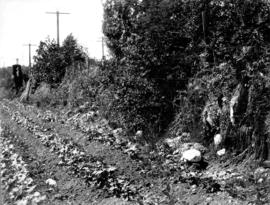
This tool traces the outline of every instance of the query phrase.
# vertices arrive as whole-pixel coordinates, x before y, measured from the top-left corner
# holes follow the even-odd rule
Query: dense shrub
[[[139,128],[151,133],[158,133],[162,134],[173,118],[174,112],[174,106],[173,102],[178,90],[184,90],[190,76],[192,76],[194,66],[191,62],[196,62],[196,57],[192,53],[189,44],[194,43],[192,39],[196,33],[194,29],[188,26],[189,20],[185,19],[180,20],[182,14],[192,18],[191,14],[191,10],[185,3],[173,1],[169,2],[156,1],[128,1],[124,2],[111,0],[107,2],[105,6],[104,27],[104,33],[107,38],[107,43],[116,62],[117,76],[115,76],[117,84],[115,88],[120,93],[120,97],[115,108],[121,116],[126,116],[122,118],[130,131]],[[132,124],[128,122],[135,119]],[[195,4],[194,8],[197,8]]]
[[[196,128],[200,129],[200,115],[206,103],[216,101],[219,96],[224,96],[229,102],[237,86],[241,85],[250,87],[246,95],[243,110],[237,110],[239,119],[245,119],[245,115],[251,121],[258,118],[258,122],[263,125],[265,120],[258,117],[261,110],[266,109],[267,97],[264,98],[260,95],[268,95],[266,84],[266,74],[269,67],[269,54],[268,50],[270,41],[269,35],[270,29],[270,7],[268,1],[260,0],[254,1],[244,0],[232,1],[234,0],[166,1],[162,0],[144,1],[130,0],[126,1],[108,0],[105,5],[104,26],[103,30],[114,61],[112,68],[106,68],[110,74],[109,78],[111,82],[108,93],[112,101],[111,105],[112,113],[116,113],[128,129],[133,130],[138,129],[151,130],[155,133],[163,133],[176,115],[175,120],[171,125],[170,133],[174,135],[183,131],[191,131]],[[244,125],[248,126],[244,121],[240,120],[233,129],[226,129],[226,135],[231,135],[231,140],[236,142],[239,135],[236,130]],[[255,132],[261,126],[253,124],[251,129]],[[261,134],[256,134],[256,139],[260,138]],[[247,143],[249,147],[253,143]],[[244,145],[241,149],[248,147]],[[200,135],[199,131],[195,134]]]
[[[85,59],[85,55],[82,48],[78,45],[76,39],[70,34],[64,41],[62,46],[57,45],[55,42],[48,39],[43,42],[41,41],[38,50],[37,48],[37,53],[34,57],[35,64],[32,70],[32,75],[36,83],[38,84],[42,82],[45,82],[49,84],[54,87],[56,87],[60,84],[66,73],[66,69],[74,63],[79,61],[83,62]]]

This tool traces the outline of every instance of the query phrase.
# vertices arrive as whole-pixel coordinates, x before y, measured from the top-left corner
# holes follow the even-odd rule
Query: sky
[[[10,66],[16,63],[16,58],[19,58],[19,63],[23,65],[29,65],[29,57],[28,46],[24,46],[29,43],[39,45],[39,41],[43,41],[48,37],[51,39],[56,39],[57,34],[56,19],[56,14],[46,14],[46,12],[57,12],[55,11],[71,13],[68,15],[60,15],[60,43],[64,40],[66,36],[72,33],[77,40],[79,44],[86,48],[90,57],[94,57],[100,59],[102,55],[102,45],[101,41],[102,33],[103,10],[102,5],[103,0],[0,0],[0,67]],[[32,46],[32,57],[34,54],[37,47]]]

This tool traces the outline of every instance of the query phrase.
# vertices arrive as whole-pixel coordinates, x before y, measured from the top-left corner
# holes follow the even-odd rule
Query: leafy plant
[[[43,42],[42,40],[37,50],[37,54],[34,58],[35,64],[31,72],[36,83],[45,82],[53,86],[58,86],[61,82],[65,75],[67,71],[68,66],[71,66],[76,60],[81,62],[85,61],[83,49],[77,44],[77,42],[71,34],[64,40],[62,47],[60,46],[53,40],[47,39]]]

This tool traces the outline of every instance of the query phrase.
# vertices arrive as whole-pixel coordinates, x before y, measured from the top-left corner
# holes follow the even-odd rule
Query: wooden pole
[[[57,44],[59,47],[60,43],[60,38],[59,23],[59,14],[69,14],[71,13],[66,13],[57,11],[55,12],[45,12],[48,14],[56,14],[57,20],[56,18],[57,24],[56,23],[57,26]]]
[[[32,56],[31,58],[31,47],[33,46],[37,46],[37,45],[29,43],[30,44],[26,44],[23,46],[28,46],[29,52],[29,67],[30,69],[32,65],[31,60]]]

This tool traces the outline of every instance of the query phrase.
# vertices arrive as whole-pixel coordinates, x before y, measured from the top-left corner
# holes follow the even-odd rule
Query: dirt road
[[[0,139],[1,153],[1,175],[0,200],[1,204],[44,204],[48,205],[57,204],[156,204],[246,204],[267,203],[264,198],[265,189],[260,198],[242,192],[242,197],[235,187],[235,197],[219,181],[209,177],[199,178],[203,175],[202,171],[192,170],[177,162],[171,162],[163,155],[152,151],[136,148],[135,144],[124,142],[118,142],[113,135],[113,131],[108,125],[104,119],[100,119],[96,112],[90,111],[86,114],[63,111],[55,112],[38,109],[34,106],[21,104],[16,101],[2,100],[0,105],[1,135]]]

